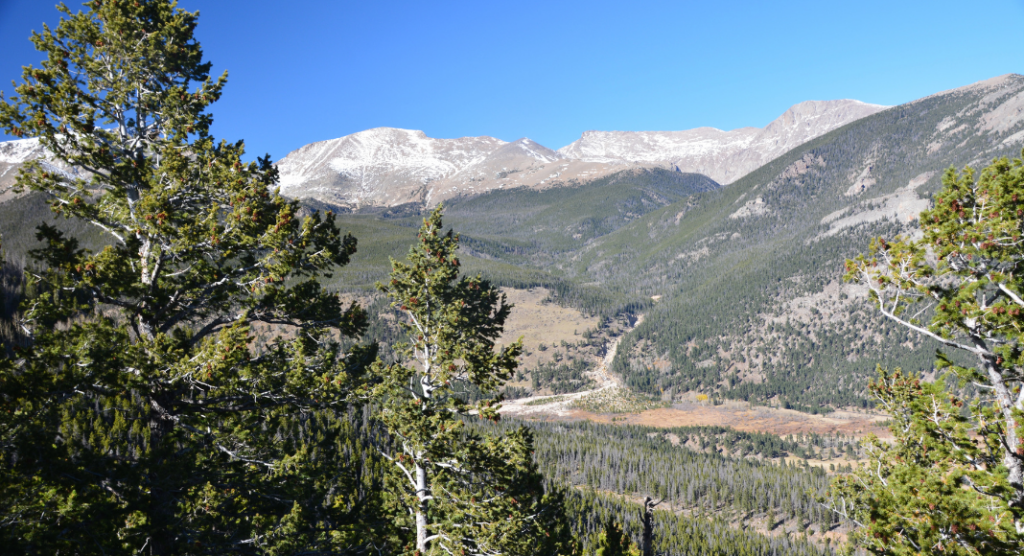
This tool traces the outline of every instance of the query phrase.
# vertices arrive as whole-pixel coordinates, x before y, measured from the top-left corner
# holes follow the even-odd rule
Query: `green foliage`
[[[556,493],[546,493],[533,457],[533,435],[523,427],[502,435],[481,435],[466,429],[462,416],[498,421],[497,399],[488,396],[513,375],[521,348],[520,341],[495,351],[494,340],[500,335],[511,308],[500,291],[479,277],[459,277],[458,236],[443,229],[441,206],[425,218],[406,262],[394,261],[390,281],[378,286],[401,316],[400,325],[410,340],[394,347],[399,360],[389,365],[377,361],[371,370],[377,382],[370,395],[380,406],[379,419],[394,437],[394,447],[384,456],[396,466],[392,486],[398,494],[400,529],[409,532],[399,536],[396,545],[422,554],[483,553],[530,554],[566,553],[572,551]],[[460,385],[470,385],[484,396],[472,403],[460,393]]]
[[[960,399],[942,400],[936,388],[907,385],[901,374],[882,375],[876,393],[893,416],[894,426],[902,426],[893,449],[878,452],[879,476],[866,484],[864,492],[851,491],[868,505],[905,517],[878,524],[880,536],[891,539],[893,531],[921,550],[939,550],[938,545],[964,554],[1019,553],[1024,539],[1024,440],[1022,434],[1024,343],[1024,281],[1024,244],[1021,237],[1024,221],[1024,161],[1001,158],[983,170],[979,180],[969,168],[960,174],[950,167],[943,177],[944,188],[936,197],[934,208],[921,214],[922,238],[875,239],[870,254],[847,262],[847,278],[866,284],[881,315],[975,361],[973,365],[939,351],[937,366],[949,368],[965,384],[972,384],[979,393],[960,419]],[[944,509],[940,516],[922,512],[920,500]],[[912,496],[900,489],[906,481],[919,479]],[[917,448],[928,451],[910,460],[905,452]],[[926,529],[928,525],[947,532],[944,537]]]
[[[595,556],[640,556],[640,550],[635,546],[631,545],[628,535],[624,535],[620,526],[616,523],[609,521],[602,532],[598,536],[594,552]]]
[[[59,26],[31,37],[47,58],[40,68],[26,67],[15,97],[0,100],[0,124],[9,134],[36,136],[55,158],[88,174],[62,175],[37,162],[24,165],[16,185],[43,194],[54,214],[89,224],[104,235],[96,252],[55,226],[39,226],[29,287],[19,324],[27,331],[26,345],[0,361],[0,482],[0,536],[6,550],[26,554],[140,552],[175,554],[334,552],[362,546],[371,516],[362,509],[379,492],[380,474],[360,474],[359,452],[345,440],[352,431],[346,420],[350,395],[377,351],[368,345],[342,352],[336,338],[361,332],[366,315],[356,306],[346,308],[317,282],[354,253],[356,240],[339,233],[330,215],[297,218],[298,204],[280,197],[273,187],[278,174],[267,158],[244,165],[242,144],[214,143],[207,107],[219,97],[226,78],[212,81],[193,33],[197,16],[162,0],[88,2],[85,12],[65,14]],[[252,335],[273,325],[289,331],[256,346]]]
[[[587,371],[591,370],[591,366],[582,358],[573,357],[563,362],[554,360],[541,363],[530,371],[532,386],[535,392],[542,388],[546,388],[555,394],[570,393],[588,389],[596,386],[595,381],[583,374]]]
[[[671,556],[773,556],[781,554],[796,556],[828,556],[834,553],[801,538],[779,535],[770,537],[736,527],[724,519],[713,517],[694,517],[656,509],[653,521],[653,553]],[[622,524],[623,532],[629,535],[634,546],[638,543],[642,528],[639,505],[625,501],[618,497],[599,494],[592,491],[570,491],[566,497],[566,511],[573,526],[573,533],[584,545],[584,554],[592,554],[597,546],[598,538],[610,520]]]
[[[630,497],[649,496],[664,500],[674,508],[710,513],[762,513],[772,509],[787,519],[800,515],[814,522],[831,521],[831,512],[816,501],[827,493],[829,478],[821,469],[778,464],[764,458],[786,455],[782,448],[795,449],[795,444],[772,435],[744,433],[717,427],[688,427],[658,428],[629,425],[609,425],[586,422],[568,423],[527,422],[534,433],[536,458],[540,471],[549,482]],[[497,423],[479,422],[471,425],[478,430],[504,434],[521,425],[502,421]],[[683,443],[698,437],[706,450],[701,451],[674,444],[673,439]],[[724,448],[733,448],[733,457],[722,456],[718,451]],[[627,525],[624,516],[614,515],[615,521]]]
[[[1015,529],[1014,510],[1006,503],[1013,491],[1007,480],[1005,470],[993,470],[984,467],[998,468],[1001,448],[992,441],[979,443],[971,437],[973,425],[959,413],[964,402],[945,391],[942,382],[927,383],[898,369],[890,373],[880,368],[878,378],[872,385],[872,392],[893,418],[889,428],[894,435],[891,444],[871,436],[867,442],[867,457],[873,462],[852,475],[838,477],[832,484],[832,504],[835,510],[855,523],[854,541],[874,554],[914,555],[924,553],[937,553],[961,555],[999,554],[1020,554],[1021,536]]]
[[[25,294],[25,285],[23,263],[17,261],[9,260],[0,245],[0,353],[10,356],[14,347],[24,343],[24,336],[17,326],[18,308]]]

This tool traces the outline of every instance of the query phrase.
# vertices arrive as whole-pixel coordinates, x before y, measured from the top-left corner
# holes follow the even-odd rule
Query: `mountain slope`
[[[9,190],[15,184],[15,179],[22,164],[27,161],[44,157],[45,151],[39,143],[39,139],[28,139],[14,141],[0,142],[0,202],[13,198],[14,194]]]
[[[793,148],[727,186],[702,176],[656,167],[609,162],[619,172],[569,182],[551,177],[552,169],[586,163],[561,158],[531,142],[475,138],[457,146],[410,132],[379,131],[380,136],[420,142],[413,156],[402,161],[409,175],[427,180],[420,191],[424,199],[432,184],[498,184],[502,187],[482,194],[449,196],[446,223],[463,233],[464,270],[482,273],[507,286],[550,288],[555,298],[591,312],[633,320],[642,311],[645,320],[622,340],[613,367],[633,389],[676,399],[696,392],[818,411],[864,403],[864,385],[877,362],[930,372],[935,346],[879,319],[858,287],[841,284],[843,260],[864,251],[872,235],[916,234],[916,217],[940,186],[942,172],[951,165],[983,165],[996,156],[1018,156],[1024,143],[1024,76],[1007,75],[874,113]],[[340,224],[356,233],[361,245],[351,265],[337,273],[335,287],[368,286],[388,273],[387,256],[401,257],[415,233],[422,204],[339,214]],[[22,199],[0,205],[0,231],[27,246],[31,240]],[[390,145],[386,150],[369,141],[344,147],[360,151],[386,170],[408,145]],[[341,144],[311,148],[304,166],[311,174],[329,167]],[[543,187],[521,183],[521,175],[545,171],[550,178]],[[46,208],[33,198],[32,215]],[[534,169],[511,173],[510,164]],[[498,178],[472,180],[496,171]]]
[[[534,285],[555,288],[569,287],[578,296],[583,289],[602,299],[597,306],[587,301],[587,309],[611,314],[616,303],[607,298],[607,292],[571,286],[580,277],[572,261],[588,244],[652,212],[698,193],[716,190],[721,186],[703,175],[678,173],[656,168],[626,171],[571,187],[555,187],[538,190],[521,187],[470,197],[455,198],[446,202],[445,223],[461,233],[463,251],[474,259],[463,261],[465,267],[483,272],[491,279],[508,286]],[[359,237],[359,251],[352,259],[352,267],[339,272],[339,287],[366,287],[384,278],[389,270],[388,257],[402,258],[421,220],[420,211],[365,209],[337,215],[339,225]],[[403,240],[392,241],[400,229],[407,230]]]
[[[479,194],[492,190],[524,186],[536,189],[585,182],[629,169],[664,168],[686,173],[702,173],[721,183],[728,183],[797,145],[840,126],[885,108],[850,100],[833,101],[809,101],[795,105],[764,129],[746,128],[727,132],[709,128],[672,132],[586,132],[581,139],[555,152],[526,138],[510,143],[489,137],[450,139],[432,139],[420,131],[379,128],[304,146],[278,161],[283,192],[289,196],[351,206],[394,206],[415,201],[430,205],[453,197]]]
[[[45,149],[41,146],[38,138],[27,139],[4,142],[0,142],[0,203],[10,200],[25,193],[15,193],[12,189],[19,171],[24,163],[31,160],[41,160],[44,168],[48,171],[62,174],[70,178],[87,177],[88,173],[60,162],[52,160]]]
[[[723,396],[784,404],[810,410],[858,403],[876,362],[930,372],[935,346],[880,319],[867,303],[863,289],[841,283],[844,260],[866,250],[871,236],[916,233],[916,215],[941,186],[942,171],[950,166],[983,165],[996,156],[1019,156],[1024,136],[1024,76],[1009,75],[905,104],[870,116],[798,147],[728,186],[660,209],[598,240],[579,256],[579,272],[601,282],[602,286],[623,296],[661,296],[662,301],[649,310],[642,325],[624,340],[614,367],[637,389],[674,396],[693,389]]]
[[[483,137],[442,140],[429,138],[421,131],[386,128],[376,128],[337,139],[310,144],[292,152],[278,163],[282,192],[293,197],[312,197],[323,201],[356,205],[365,204],[397,205],[421,199],[424,186],[432,181],[452,174],[477,161],[506,143],[495,138]]]
[[[596,162],[606,162],[668,164],[683,171],[702,173],[723,184],[728,184],[795,147],[848,123],[880,111],[888,107],[851,100],[807,101],[793,106],[763,129],[749,127],[726,131],[706,127],[683,131],[641,132],[590,131],[584,133],[581,139],[557,151],[567,158]]]
[[[864,385],[878,363],[931,372],[935,346],[880,319],[867,303],[863,289],[841,282],[844,260],[865,251],[871,236],[916,233],[916,217],[939,187],[945,167],[984,164],[995,156],[1018,156],[1024,137],[1024,76],[1009,75],[888,109],[842,127],[793,149],[728,186],[669,186],[680,173],[657,169],[621,172],[589,183],[536,191],[525,188],[489,193],[451,201],[445,223],[462,232],[467,253],[522,273],[529,269],[557,278],[556,298],[604,315],[644,312],[645,320],[623,339],[612,368],[634,389],[668,398],[683,398],[693,392],[787,406],[813,412],[865,404]]]

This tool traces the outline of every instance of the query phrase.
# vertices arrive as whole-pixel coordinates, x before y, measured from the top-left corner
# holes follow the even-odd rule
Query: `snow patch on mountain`
[[[889,107],[852,100],[806,101],[793,106],[763,129],[750,127],[727,131],[706,127],[682,131],[649,131],[645,132],[613,131],[585,131],[580,139],[558,150],[563,156],[587,161],[666,164],[680,171],[702,173],[723,184],[731,183],[767,162],[808,141],[856,120],[883,110]]]
[[[0,163],[15,164],[20,164],[30,160],[42,157],[45,153],[45,149],[41,146],[38,138],[26,139],[0,142]]]
[[[278,162],[282,192],[295,198],[314,197],[324,201],[349,205],[393,205],[411,202],[435,203],[447,198],[512,187],[545,188],[563,184],[580,183],[631,168],[660,168],[704,174],[721,183],[729,183],[798,145],[852,121],[886,108],[851,100],[832,101],[807,101],[794,106],[763,129],[750,127],[727,131],[706,127],[681,131],[587,131],[578,141],[554,151],[527,138],[508,143],[492,137],[430,138],[422,131],[380,127],[332,140],[310,144],[290,153]]]

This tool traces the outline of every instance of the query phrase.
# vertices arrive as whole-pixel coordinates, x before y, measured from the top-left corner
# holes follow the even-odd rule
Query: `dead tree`
[[[653,541],[653,520],[654,508],[665,500],[661,500],[655,503],[648,495],[643,502],[643,509],[641,517],[643,525],[642,548],[642,556],[654,556]]]

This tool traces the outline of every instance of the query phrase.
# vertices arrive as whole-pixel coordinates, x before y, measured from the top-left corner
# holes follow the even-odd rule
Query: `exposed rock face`
[[[328,202],[349,205],[393,205],[411,202],[434,204],[449,197],[478,194],[493,189],[522,186],[540,189],[555,184],[590,180],[633,167],[660,167],[705,174],[719,182],[728,183],[798,145],[852,121],[886,108],[850,100],[812,101],[797,104],[764,129],[749,128],[727,131],[708,128],[671,132],[586,132],[579,140],[555,152],[526,138],[510,143],[489,137],[430,139],[421,131],[379,128],[301,147],[278,162],[283,192],[291,197],[312,197]]]
[[[0,142],[0,203],[18,196],[12,189],[20,168],[24,162],[37,159],[44,159],[44,167],[51,172],[58,172],[70,177],[85,176],[84,172],[72,169],[61,163],[47,160],[47,152],[40,144],[37,138]]]
[[[393,205],[422,200],[429,191],[427,184],[452,175],[481,160],[506,143],[491,137],[469,137],[447,140],[429,138],[421,131],[386,128],[376,128],[336,139],[309,144],[291,153],[279,162],[282,192],[293,197],[314,197],[327,202],[358,205],[362,204]]]
[[[21,164],[29,160],[43,157],[45,151],[39,144],[38,138],[5,142],[0,142],[0,202],[13,198],[13,193],[9,190],[14,184]]]
[[[454,196],[471,195],[508,187],[546,188],[554,185],[588,181],[630,168],[658,167],[703,174],[722,184],[730,183],[803,143],[886,108],[853,100],[801,102],[762,129],[752,127],[726,131],[706,127],[682,131],[621,132],[613,131],[588,131],[578,140],[555,152],[526,138],[509,143],[492,137],[430,138],[420,131],[380,127],[336,139],[309,144],[278,160],[283,194],[297,198],[311,197],[334,204],[392,206],[412,202],[433,204]],[[928,153],[939,152],[973,134],[997,134],[1002,145],[1024,144],[1024,132],[1004,134],[1024,118],[1024,94],[1019,90],[1020,76],[1006,75],[915,101],[946,95],[984,94],[985,98],[974,110],[982,117],[977,124],[964,125],[965,114],[951,115],[939,122]],[[0,143],[0,202],[10,197],[9,189],[22,162],[45,155],[36,139]],[[862,181],[850,186],[850,195],[860,194],[873,184],[868,165]]]
[[[723,184],[728,184],[784,153],[808,141],[844,125],[887,108],[854,100],[806,101],[792,107],[781,116],[762,129],[752,127],[726,131],[705,127],[682,131],[648,132],[585,132],[579,140],[558,150],[563,156],[584,161],[667,164],[684,172],[702,173]]]

